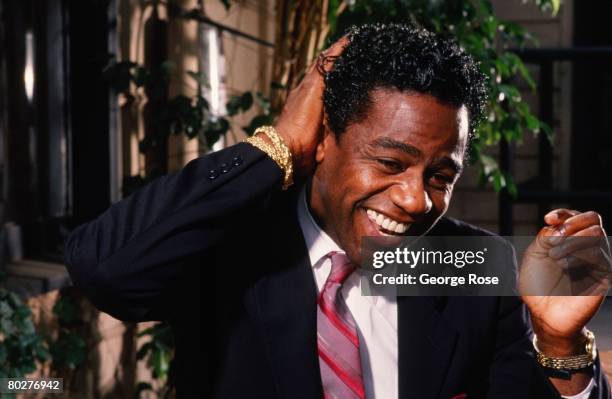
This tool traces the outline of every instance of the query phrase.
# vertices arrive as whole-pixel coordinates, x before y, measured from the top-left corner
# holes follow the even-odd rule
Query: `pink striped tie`
[[[343,253],[332,252],[327,256],[331,257],[332,266],[331,271],[318,298],[317,324],[318,334],[318,352],[323,390],[325,399],[338,398],[338,399],[365,398],[362,376],[358,337],[355,322],[342,297],[340,289],[342,284],[346,279],[356,268]]]

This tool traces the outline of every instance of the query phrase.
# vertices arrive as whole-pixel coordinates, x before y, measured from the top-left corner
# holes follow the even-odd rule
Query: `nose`
[[[415,218],[428,213],[432,210],[433,204],[431,199],[428,193],[425,189],[422,176],[413,176],[412,178],[406,179],[394,185],[390,190],[391,199],[395,205],[399,207],[405,212]]]

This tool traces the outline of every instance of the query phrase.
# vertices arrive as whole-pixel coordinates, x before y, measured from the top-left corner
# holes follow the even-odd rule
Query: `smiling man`
[[[597,361],[587,349],[595,340],[584,328],[603,300],[603,296],[577,297],[365,297],[359,289],[361,239],[366,236],[419,236],[425,234],[457,236],[492,235],[475,227],[443,217],[464,164],[470,136],[483,114],[486,97],[485,80],[476,63],[453,42],[405,25],[370,25],[357,28],[327,50],[290,96],[274,128],[269,126],[251,140],[192,161],[178,174],[162,178],[115,205],[97,219],[76,229],[66,243],[67,264],[73,279],[99,308],[123,320],[169,320],[176,336],[176,358],[173,368],[179,397],[252,398],[535,398],[609,398],[609,388]],[[547,215],[541,235],[605,235],[598,215],[559,209]],[[547,251],[536,239],[521,266],[536,267]],[[512,250],[500,263],[516,268]],[[302,183],[291,186],[294,172],[306,178]],[[532,329],[537,335],[538,349],[531,343]]]

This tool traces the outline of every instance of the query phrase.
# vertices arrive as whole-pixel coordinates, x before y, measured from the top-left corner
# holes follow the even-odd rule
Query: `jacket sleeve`
[[[82,290],[95,306],[117,318],[128,321],[162,320],[168,317],[174,286],[180,281],[182,268],[187,267],[193,259],[205,253],[223,240],[229,230],[246,221],[239,216],[261,212],[273,193],[279,191],[282,183],[282,171],[266,154],[246,143],[240,143],[226,149],[199,158],[186,165],[180,172],[157,179],[127,198],[113,205],[96,219],[75,229],[65,243],[65,261],[73,283]]]

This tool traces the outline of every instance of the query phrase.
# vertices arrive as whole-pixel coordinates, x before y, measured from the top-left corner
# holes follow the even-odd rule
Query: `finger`
[[[593,247],[604,248],[606,251],[608,247],[604,230],[599,226],[592,226],[579,232],[570,237],[563,238],[547,252],[552,259],[558,259],[569,255],[573,252],[582,249]]]
[[[598,292],[606,292],[609,288],[612,275],[610,271],[610,258],[598,248],[593,249],[578,251],[576,256],[571,256],[561,261],[556,262],[565,272],[569,279],[570,288],[573,295],[592,295]]]
[[[551,225],[557,225],[563,223],[567,219],[573,216],[580,214],[579,211],[562,208],[560,208],[552,211],[545,215],[544,220],[546,224]]]
[[[589,274],[585,269],[578,269],[576,270],[572,269],[567,273],[569,277],[570,282],[569,282],[571,294],[577,296],[597,296],[606,294],[610,287],[610,279],[600,274]]]
[[[581,237],[581,239],[575,240],[566,239],[562,244],[555,246],[550,249],[548,253],[549,257],[555,260],[561,259],[565,257],[573,255],[575,252],[591,248],[602,248],[602,240],[597,238],[590,237]]]
[[[336,57],[340,55],[349,42],[350,41],[348,35],[344,35],[331,45],[323,52],[327,56]]]
[[[329,47],[321,52],[309,66],[301,82],[308,82],[315,80],[322,85],[323,81],[322,77],[328,72],[330,71],[333,65],[333,61],[340,55],[349,42],[348,36],[346,35],[340,38]]]
[[[593,226],[602,226],[602,221],[601,216],[597,213],[593,211],[587,211],[589,212],[580,213],[565,220],[562,224],[562,226],[558,229],[563,231],[563,235],[571,236],[577,233]]]
[[[325,50],[321,52],[317,58],[311,64],[308,68],[303,78],[293,91],[297,92],[302,90],[306,90],[311,93],[315,93],[315,97],[320,97],[324,87],[324,75],[330,71],[333,65],[333,61],[341,54],[345,47],[349,42],[348,36],[344,35]],[[304,95],[300,92],[300,96]]]
[[[609,255],[610,251],[610,247],[606,231],[600,224],[596,226],[592,226],[588,228],[578,232],[573,235],[573,237],[598,237],[599,240],[601,240],[600,247],[604,249]]]
[[[320,53],[315,62],[317,71],[323,74],[330,72],[334,62],[337,57],[341,55],[345,48],[349,43],[350,41],[347,35],[345,35],[332,44],[332,45],[322,52]]]
[[[597,273],[600,277],[604,277],[608,275],[612,266],[610,263],[610,259],[602,248],[598,247],[592,247],[590,248],[580,249],[565,257],[558,259],[555,263],[560,267],[565,270],[573,269],[576,270],[580,269],[593,275]]]
[[[567,238],[558,234],[558,230],[556,227],[544,226],[539,232],[536,239],[542,248],[546,250],[549,250],[556,245],[561,244],[563,240]]]

